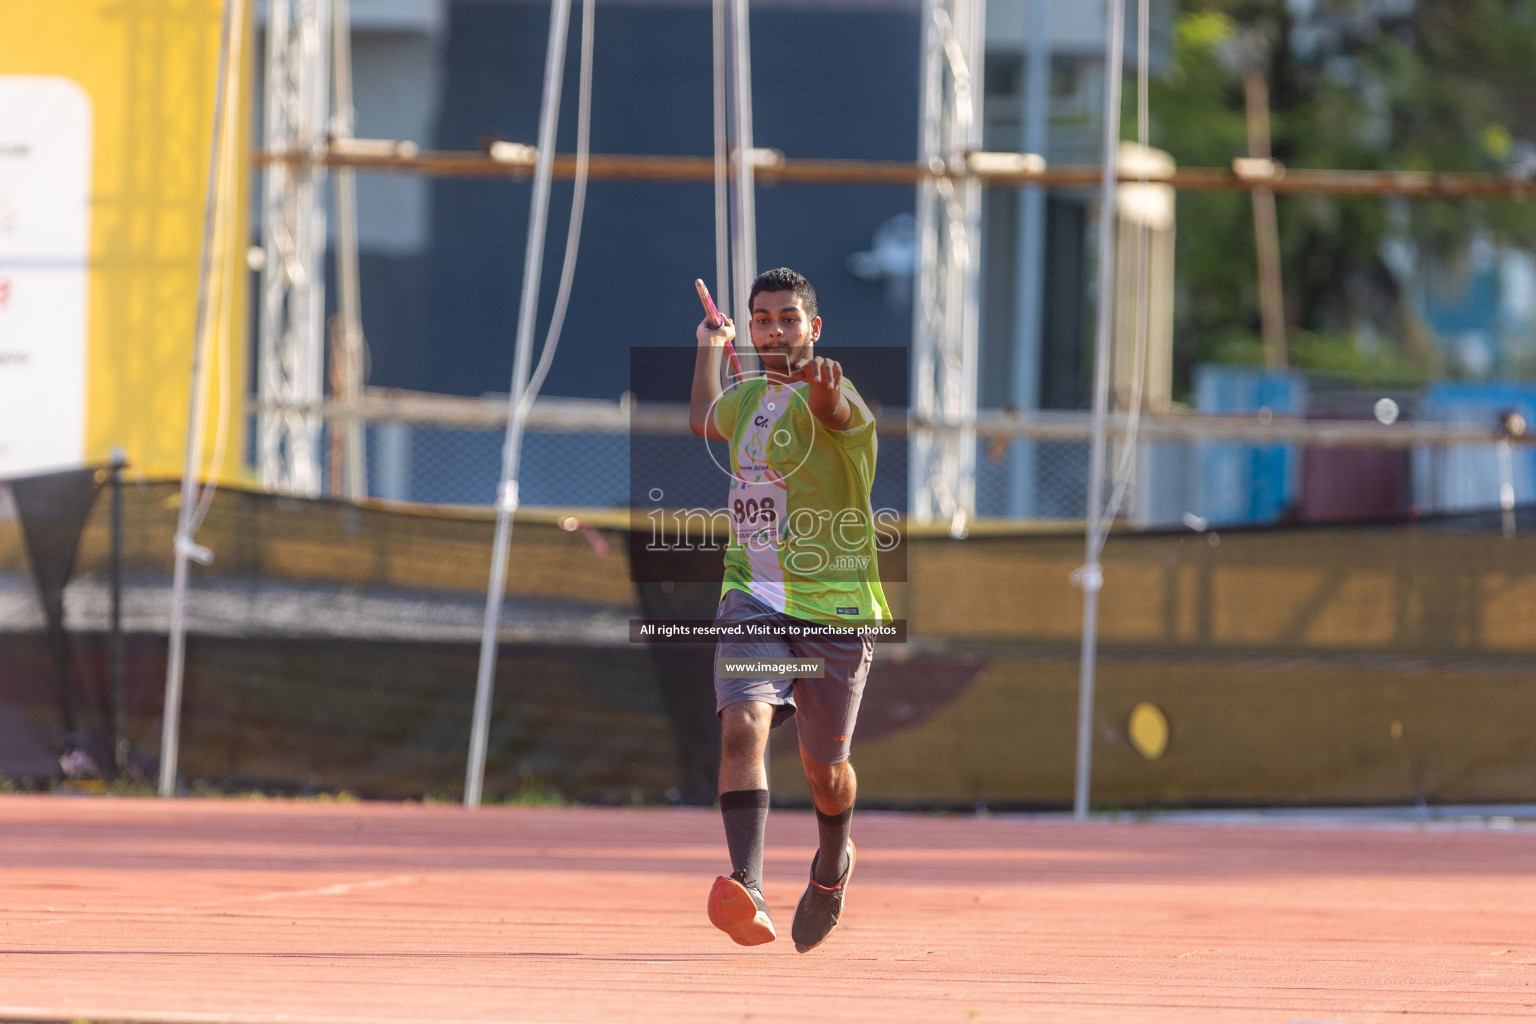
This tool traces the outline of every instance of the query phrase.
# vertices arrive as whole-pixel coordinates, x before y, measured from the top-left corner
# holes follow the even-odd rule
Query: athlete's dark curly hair
[[[813,319],[819,315],[819,302],[816,290],[803,275],[789,268],[781,267],[762,272],[754,281],[749,292],[748,310],[752,310],[752,302],[761,291],[792,291],[800,298],[808,317]]]

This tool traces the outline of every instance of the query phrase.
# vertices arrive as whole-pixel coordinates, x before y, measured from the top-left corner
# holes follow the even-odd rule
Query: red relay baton
[[[703,280],[697,278],[694,285],[707,315],[706,326],[712,329],[717,328],[723,325],[724,319],[717,309]],[[731,372],[736,379],[740,380],[744,375],[743,369],[732,343],[727,341],[725,347]]]

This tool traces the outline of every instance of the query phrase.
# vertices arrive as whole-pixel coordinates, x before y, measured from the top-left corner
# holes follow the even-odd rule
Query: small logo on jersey
[[[836,608],[837,614],[844,615],[857,615],[860,610],[856,607],[840,607]]]
[[[849,735],[845,735],[843,736],[838,736],[834,737],[834,742],[844,742],[849,739]]]

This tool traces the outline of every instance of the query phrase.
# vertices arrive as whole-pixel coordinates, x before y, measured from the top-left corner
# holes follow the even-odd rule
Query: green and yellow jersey
[[[807,383],[776,384],[760,376],[734,385],[722,395],[712,411],[717,428],[729,439],[732,479],[726,503],[733,533],[726,554],[722,595],[733,589],[744,591],[778,612],[817,623],[883,623],[892,618],[879,579],[878,551],[897,540],[895,513],[872,514],[870,501],[878,447],[873,415],[852,384],[845,379],[840,385],[853,413],[846,430],[832,431],[816,420],[803,396]]]

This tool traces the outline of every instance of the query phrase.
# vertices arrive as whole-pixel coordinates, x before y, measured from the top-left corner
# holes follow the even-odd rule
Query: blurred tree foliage
[[[1151,86],[1152,141],[1183,166],[1225,166],[1247,151],[1242,78],[1248,67],[1263,69],[1270,87],[1274,155],[1289,167],[1502,172],[1529,176],[1536,171],[1536,0],[1182,0],[1171,67]],[[1436,346],[1404,294],[1405,276],[1422,256],[1454,264],[1480,229],[1499,241],[1532,244],[1536,213],[1530,204],[1282,197],[1279,202],[1283,270],[1293,363],[1392,383],[1440,373]],[[1251,204],[1244,193],[1184,193],[1179,196],[1177,364],[1184,388],[1191,363],[1214,359],[1246,361],[1257,351],[1259,319]]]

